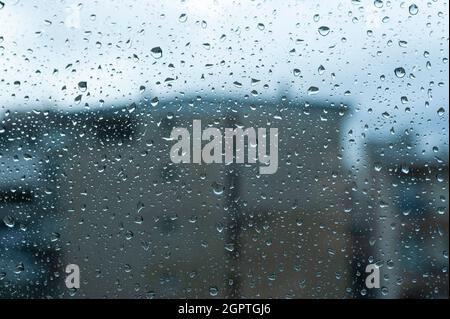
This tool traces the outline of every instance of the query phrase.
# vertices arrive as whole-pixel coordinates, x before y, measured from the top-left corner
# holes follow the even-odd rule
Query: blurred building
[[[0,213],[2,218],[1,241],[9,255],[2,262],[1,296],[72,297],[169,298],[245,297],[254,298],[333,298],[446,296],[447,275],[445,257],[448,240],[448,211],[444,185],[448,179],[448,161],[439,157],[426,161],[414,159],[408,141],[367,144],[368,159],[358,173],[342,164],[345,134],[343,124],[353,112],[347,103],[309,102],[285,98],[277,102],[252,103],[228,98],[209,99],[187,98],[161,101],[154,107],[147,99],[119,108],[71,113],[42,111],[9,114],[2,122],[1,183]],[[279,168],[275,175],[259,175],[259,164],[173,164],[168,155],[173,142],[169,138],[173,127],[185,127],[191,130],[193,119],[201,119],[203,127],[277,127],[279,131]],[[381,265],[382,290],[366,290],[364,269],[369,262]],[[64,287],[64,267],[71,262],[80,266],[82,283],[78,292]]]
[[[58,248],[65,263],[77,263],[81,268],[83,287],[75,296],[82,297],[291,297],[323,297],[340,292],[344,297],[350,274],[347,259],[351,252],[351,241],[348,232],[351,217],[345,212],[345,185],[348,181],[340,163],[340,125],[348,106],[283,101],[279,103],[255,105],[229,99],[209,100],[194,98],[190,101],[164,100],[154,110],[146,101],[106,112],[16,114],[6,121],[18,127],[14,132],[22,137],[33,136],[34,144],[23,144],[33,160],[43,153],[52,170],[53,178],[43,174],[40,168],[35,168],[41,182],[52,186],[55,190],[49,193],[58,205],[54,207],[54,219],[60,230],[52,247]],[[174,126],[190,127],[193,119],[201,119],[203,126],[228,127],[279,127],[279,171],[273,175],[258,175],[258,165],[191,164],[173,165],[168,154],[173,142],[167,139]],[[43,224],[41,232],[47,234],[47,226]],[[27,166],[18,168],[21,173]]]

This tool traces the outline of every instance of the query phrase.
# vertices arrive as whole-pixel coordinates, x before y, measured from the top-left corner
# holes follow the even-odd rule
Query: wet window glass
[[[63,0],[50,3],[31,0],[0,0],[0,298],[448,298],[448,231],[449,125],[448,2],[439,0],[253,1],[190,0],[174,1]]]

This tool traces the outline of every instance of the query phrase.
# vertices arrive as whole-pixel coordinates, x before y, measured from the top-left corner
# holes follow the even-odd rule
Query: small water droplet
[[[87,89],[87,82],[85,81],[81,81],[78,83],[78,87],[80,91],[85,92]]]
[[[321,75],[325,72],[325,67],[322,65],[321,64],[318,68],[318,72],[320,76]]]
[[[409,173],[409,169],[410,170],[408,165],[403,165],[401,166],[401,170],[404,174],[408,174]]]
[[[218,288],[214,286],[213,286],[209,288],[209,294],[212,296],[217,296],[218,294]]]
[[[163,53],[161,48],[159,47],[155,47],[151,49],[151,55],[156,59],[158,59],[162,57]]]
[[[214,194],[218,195],[222,195],[224,191],[224,186],[221,184],[217,182],[214,182],[212,185],[213,190]]]
[[[159,99],[158,97],[154,97],[151,101],[152,102],[150,102],[153,107],[156,107],[159,103]]]
[[[409,12],[411,15],[415,15],[417,14],[419,10],[417,5],[415,4],[411,4],[409,7]]]
[[[51,242],[55,242],[59,240],[60,236],[60,234],[56,232],[55,232],[51,234],[51,239],[50,237]]]
[[[326,26],[322,26],[318,28],[318,30],[319,34],[323,36],[327,36],[329,34],[330,30],[330,28]]]
[[[375,171],[380,172],[382,168],[382,166],[381,162],[376,162],[374,166]]]
[[[242,83],[238,82],[239,81],[234,81],[233,83],[236,87],[241,88],[242,87]]]
[[[15,223],[15,221],[14,217],[8,215],[3,218],[3,220],[4,224],[8,227],[10,228],[14,227]]]
[[[375,7],[380,8],[384,7],[383,6],[383,1],[381,0],[375,0],[374,3]]]
[[[183,13],[179,16],[178,20],[183,23],[187,21],[187,14]]]
[[[14,271],[15,274],[19,274],[23,272],[25,269],[24,265],[21,261],[16,267]]]
[[[312,86],[307,90],[307,94],[310,95],[314,95],[318,93],[319,92],[319,88],[314,86]]]
[[[406,72],[404,68],[402,67],[397,67],[394,71],[395,75],[399,78],[403,78],[405,76]]]

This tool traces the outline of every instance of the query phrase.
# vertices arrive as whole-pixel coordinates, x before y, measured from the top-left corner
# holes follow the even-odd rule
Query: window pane
[[[0,0],[0,247],[0,298],[9,298],[353,298],[448,298],[448,29],[448,2],[435,0],[393,1],[235,1],[203,0],[169,1],[58,1],[48,5],[40,1]]]

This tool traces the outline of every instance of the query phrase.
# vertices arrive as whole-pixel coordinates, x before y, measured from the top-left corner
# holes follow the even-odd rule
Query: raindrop
[[[329,27],[325,26],[322,26],[318,28],[318,30],[319,34],[323,36],[327,36],[328,35],[330,31]]]
[[[159,99],[158,97],[154,97],[151,101],[152,102],[150,102],[153,107],[156,107],[159,103]]]
[[[234,245],[231,243],[225,245],[225,250],[230,251],[228,252],[233,252],[234,250]]]
[[[78,83],[78,87],[80,91],[85,92],[87,89],[87,83],[86,81],[82,81]]]
[[[409,7],[409,12],[411,15],[415,15],[417,14],[419,10],[418,11],[418,6],[415,4],[411,4]]]
[[[213,190],[214,194],[218,195],[222,195],[224,191],[224,186],[221,184],[217,182],[214,182],[212,185]]]
[[[395,75],[399,78],[403,78],[405,76],[406,72],[404,68],[402,67],[397,67],[394,71]]]
[[[179,21],[183,23],[187,21],[187,14],[184,13],[180,15],[178,19]]]
[[[161,58],[163,54],[162,49],[159,47],[155,47],[151,49],[151,53],[154,58],[157,59]]]
[[[218,294],[218,288],[214,286],[213,286],[209,288],[209,294],[212,296],[217,296]]]
[[[51,234],[51,239],[50,237],[51,242],[55,242],[59,240],[60,236],[60,234],[56,232],[55,232]]]
[[[21,261],[16,267],[14,271],[15,274],[19,274],[23,272],[25,269],[24,265]]]
[[[318,72],[320,76],[321,75],[325,72],[325,67],[322,65],[321,64],[318,68]]]
[[[15,223],[15,219],[11,216],[8,215],[3,218],[3,220],[4,224],[8,227],[10,228],[14,227]]]
[[[380,8],[384,7],[383,6],[383,1],[381,0],[375,0],[374,3],[375,7]]]
[[[76,96],[74,100],[77,104],[81,102],[82,96],[83,95],[79,95],[77,96]]]
[[[376,162],[374,166],[375,171],[380,172],[382,168],[382,166],[381,162]]]
[[[236,87],[241,88],[242,87],[242,83],[238,82],[239,81],[234,81],[233,83]]]
[[[407,174],[409,173],[409,169],[410,170],[408,165],[402,165],[401,168],[402,173]]]
[[[312,86],[307,90],[307,94],[310,95],[314,95],[318,93],[319,92],[319,88],[314,86]]]

